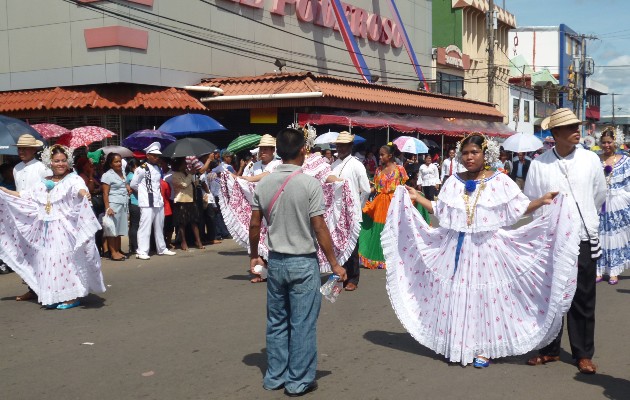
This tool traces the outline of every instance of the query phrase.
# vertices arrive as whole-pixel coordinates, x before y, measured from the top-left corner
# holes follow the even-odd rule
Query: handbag
[[[112,217],[106,214],[105,214],[102,219],[103,236],[106,237],[113,237],[117,236],[116,233],[116,229],[114,221]]]

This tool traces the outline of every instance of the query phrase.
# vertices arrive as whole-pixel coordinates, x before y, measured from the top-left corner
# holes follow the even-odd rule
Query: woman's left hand
[[[91,196],[89,192],[83,189],[80,189],[79,194],[80,195],[84,197],[89,201],[91,200]]]

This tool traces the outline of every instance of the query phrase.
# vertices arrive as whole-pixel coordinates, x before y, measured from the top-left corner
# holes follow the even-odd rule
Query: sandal
[[[584,374],[595,374],[597,369],[595,364],[593,363],[591,359],[586,358],[582,358],[577,361],[577,366],[579,371]]]
[[[597,276],[595,282],[598,283],[602,282],[603,278],[602,276]]]
[[[24,301],[35,300],[37,299],[37,295],[34,292],[30,291],[22,295],[16,297],[16,301]]]
[[[532,366],[541,365],[548,364],[546,363],[552,362],[559,361],[560,357],[558,356],[541,355],[537,355],[537,356],[530,358],[527,362],[527,364]]]
[[[490,360],[485,357],[481,356],[478,356],[473,359],[473,366],[476,368],[486,368],[490,366]]]
[[[260,283],[265,282],[268,280],[261,278],[263,277],[257,276],[250,280],[251,283]]]
[[[196,248],[200,250],[204,250],[205,248],[205,246],[204,246],[200,244],[201,245],[196,245]]]
[[[614,285],[618,284],[618,281],[619,283],[618,277],[610,277],[608,281],[609,286],[610,285]]]

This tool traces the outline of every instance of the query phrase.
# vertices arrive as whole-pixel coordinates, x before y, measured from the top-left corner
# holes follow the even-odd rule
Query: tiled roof
[[[27,90],[0,92],[0,113],[5,113],[21,111],[46,110],[101,109],[117,110],[136,109],[140,108],[158,110],[206,110],[207,108],[185,90],[181,89],[128,84],[103,84],[99,85],[61,87]]]
[[[199,85],[218,87],[224,90],[222,95],[213,95],[227,97],[231,96],[297,93],[322,92],[323,97],[309,99],[310,105],[331,106],[331,100],[339,100],[343,102],[346,107],[361,110],[369,110],[386,111],[383,107],[387,108],[389,112],[393,112],[421,114],[428,111],[437,114],[463,113],[464,114],[491,117],[495,119],[504,117],[500,111],[488,103],[442,95],[405,89],[377,84],[369,84],[360,81],[307,73],[298,73],[269,74],[260,76],[204,79]],[[212,108],[218,103],[207,102],[207,107]],[[221,102],[221,107],[226,109],[226,102]],[[340,107],[339,101],[333,105]]]

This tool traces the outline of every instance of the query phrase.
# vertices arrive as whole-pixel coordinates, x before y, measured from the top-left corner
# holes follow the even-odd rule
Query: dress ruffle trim
[[[613,175],[610,180],[608,191],[614,193],[620,191],[630,192],[630,158],[624,155],[614,166]]]
[[[570,202],[564,203],[562,196],[558,196],[548,213],[524,227],[519,228],[512,237],[528,233],[548,230],[546,237],[537,236],[544,244],[537,254],[521,245],[515,245],[515,251],[523,253],[523,266],[514,270],[513,279],[488,281],[474,289],[440,276],[439,261],[434,261],[446,253],[435,253],[437,244],[432,242],[447,240],[447,236],[458,233],[439,228],[431,230],[418,214],[410,211],[413,207],[405,189],[397,189],[382,236],[382,243],[387,265],[387,289],[390,300],[398,318],[407,331],[421,344],[446,357],[452,362],[471,363],[477,353],[492,358],[523,354],[534,349],[543,347],[551,342],[561,329],[563,316],[569,309],[575,291],[577,271],[576,265],[579,248],[579,224],[566,216],[573,215]],[[486,302],[489,311],[483,313],[489,321],[480,321],[475,332],[485,338],[483,344],[475,343],[476,348],[465,349],[466,343],[453,343],[450,326],[447,330],[440,330],[432,326],[454,317],[445,313],[436,315],[443,302],[450,303],[449,297],[464,297],[468,303],[469,295],[476,293],[495,293],[511,294],[514,301],[510,307],[522,312],[523,316],[540,322],[526,330],[527,334],[519,337],[502,337],[498,332],[509,332],[507,325],[497,324],[497,332],[493,330],[494,318],[503,318],[504,324],[510,323],[514,315],[503,315],[504,310]],[[526,289],[537,282],[536,278],[543,279],[551,294],[539,304],[534,303],[535,288]],[[422,299],[416,297],[415,279],[419,279],[419,284],[427,291]],[[538,276],[536,269],[544,264],[544,276]],[[525,291],[516,299],[515,288]],[[427,256],[428,250],[435,250],[433,259]],[[502,252],[498,246],[489,251]],[[415,311],[413,304],[417,304],[420,314]]]

